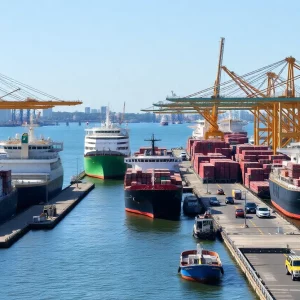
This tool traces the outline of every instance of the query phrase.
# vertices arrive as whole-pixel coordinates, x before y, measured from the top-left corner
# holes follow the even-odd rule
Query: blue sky
[[[67,100],[83,100],[84,104],[80,107],[62,108],[54,110],[83,111],[85,106],[96,108],[109,104],[114,111],[121,111],[125,100],[127,112],[138,112],[142,108],[150,107],[153,102],[164,100],[167,94],[172,90],[178,94],[184,96],[213,85],[216,75],[220,36],[226,37],[223,64],[240,75],[280,60],[291,55],[300,59],[299,20],[300,2],[296,1],[221,1],[132,0],[123,1],[61,0],[40,0],[6,1],[0,0],[1,13],[1,73],[60,98]]]

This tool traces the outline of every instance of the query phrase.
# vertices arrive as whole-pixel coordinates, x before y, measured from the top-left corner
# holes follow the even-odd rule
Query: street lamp
[[[244,223],[244,228],[248,228],[248,226],[246,222],[247,218],[247,212],[246,208],[247,200],[246,196],[248,192],[248,191],[243,192],[245,193],[245,207],[244,212],[245,210],[244,216],[245,214]]]

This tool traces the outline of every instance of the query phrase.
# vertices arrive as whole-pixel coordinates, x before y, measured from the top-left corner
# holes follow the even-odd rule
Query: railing
[[[28,158],[8,156],[4,155],[0,156],[0,160],[29,160],[27,159],[31,160],[46,159],[53,159],[58,157],[58,154],[56,153],[54,153],[50,155],[49,154],[48,152],[47,155],[43,155],[33,156],[28,157]]]
[[[225,231],[222,231],[222,235],[224,239],[225,236],[226,241],[229,243],[236,254],[241,261],[244,266],[247,270],[252,279],[255,283],[258,288],[266,300],[271,300],[275,299],[270,293],[264,284],[263,285],[262,279],[259,278],[257,274],[250,265],[249,263],[241,251],[236,247],[234,243],[228,236]]]
[[[31,174],[27,174],[25,175],[12,175],[12,179],[13,183],[31,184],[34,183],[31,181],[35,181],[38,180],[44,182],[46,182],[50,180],[50,175],[46,174],[37,174],[29,175]]]

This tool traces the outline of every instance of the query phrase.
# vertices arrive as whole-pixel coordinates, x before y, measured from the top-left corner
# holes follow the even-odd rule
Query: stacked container
[[[196,153],[201,153],[206,155],[209,153],[214,153],[216,148],[229,148],[229,144],[224,142],[225,141],[217,140],[195,140],[192,147],[191,155],[193,155]]]
[[[182,185],[182,180],[179,173],[175,173],[171,172],[167,169],[147,169],[145,173],[140,170],[135,170],[131,168],[128,168],[125,175],[124,184],[125,186],[148,185],[152,185],[152,181],[153,181],[152,177],[154,176],[154,184],[168,185],[173,184],[178,185]]]
[[[300,164],[297,164],[292,162],[288,162],[287,165],[288,172],[288,176],[293,179],[299,179],[300,177]]]
[[[269,182],[267,181],[251,181],[250,184],[250,190],[257,194],[258,196],[266,198],[267,197],[269,197]]]

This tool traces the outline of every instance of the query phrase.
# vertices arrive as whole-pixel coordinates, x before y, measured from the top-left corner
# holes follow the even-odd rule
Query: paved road
[[[189,168],[191,162],[183,162],[181,168],[183,177],[188,181],[195,191],[203,200],[206,205],[209,206],[209,197],[216,197],[221,201],[221,205],[217,207],[212,207],[212,212],[214,217],[233,242],[237,248],[277,248],[289,248],[300,255],[300,231],[294,226],[284,219],[273,210],[270,218],[259,218],[254,214],[247,214],[246,222],[247,228],[244,227],[245,222],[245,218],[235,218],[235,208],[244,208],[245,202],[254,202],[260,206],[267,206],[264,202],[249,192],[240,184],[227,184],[220,183],[208,184],[202,184],[197,175]],[[285,274],[285,254],[273,253],[246,253],[245,255],[249,261],[265,283],[276,299],[300,299],[300,282],[291,280],[291,276]],[[225,196],[232,196],[232,189],[240,189],[243,193],[243,200],[236,200],[234,205],[225,204]],[[224,189],[225,195],[217,195],[217,190],[220,188]]]
[[[245,255],[254,268],[272,293],[275,299],[296,300],[300,299],[300,281],[292,281],[290,275],[286,275],[285,270],[285,262],[286,254],[279,254],[249,253]]]

